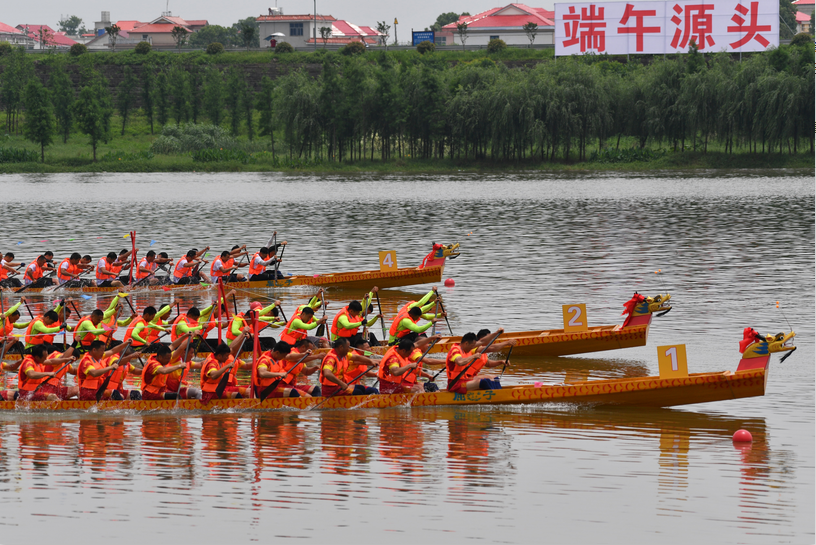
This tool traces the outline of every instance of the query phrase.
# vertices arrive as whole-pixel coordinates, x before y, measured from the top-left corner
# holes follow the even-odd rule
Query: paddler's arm
[[[144,322],[141,322],[135,326],[131,334],[131,338],[138,342],[142,344],[148,344],[148,341],[141,336],[140,333],[147,328]],[[149,326],[164,331],[167,331],[160,326],[154,325],[155,326]]]
[[[104,319],[107,319],[115,313],[121,296],[125,295],[127,294],[118,293],[112,300],[108,308],[104,312]]]
[[[117,354],[121,352],[130,346],[132,342],[130,339],[129,341],[120,344],[104,352],[103,358],[107,358],[113,355]]]
[[[273,304],[263,308],[259,311],[259,317],[263,317],[267,315],[271,312],[278,306],[282,303],[279,301],[274,301]]]
[[[183,320],[179,322],[176,326],[178,333],[185,334],[202,330],[203,327],[199,318],[199,325],[191,327]]]
[[[499,328],[493,333],[487,335],[481,339],[477,342],[477,346],[484,346],[490,344],[493,340],[498,338],[504,331],[504,328]],[[491,345],[491,349],[487,351],[495,351]]]
[[[165,305],[157,312],[154,318],[150,323],[152,324],[156,324],[159,319],[163,318],[163,317],[171,312],[172,308],[170,305]]]
[[[272,378],[285,377],[287,373],[283,372],[275,372],[269,371],[267,365],[261,362],[258,366],[257,373],[258,377],[263,378]]]
[[[101,376],[110,371],[117,369],[119,364],[118,360],[112,364],[112,365],[98,369],[92,366],[85,370],[85,374],[93,377],[97,377]]]
[[[239,336],[234,339],[230,344],[231,353],[230,351],[230,355],[235,359],[249,333],[251,332],[251,328],[247,326],[248,327],[244,327]],[[236,362],[240,361],[237,358],[235,361]]]
[[[21,306],[22,302],[22,300],[21,300],[7,309],[3,315],[3,316],[7,317],[13,313]]]
[[[407,372],[414,369],[418,368],[418,363],[415,362],[401,367],[396,363],[388,364],[388,369],[390,374],[394,376],[401,376]]]
[[[215,303],[205,308],[200,311],[199,324],[203,324],[208,321],[211,313],[215,307]]]
[[[286,322],[280,321],[274,316],[263,316],[259,318],[259,320],[265,322],[269,327],[274,328],[280,328],[286,324]]]
[[[132,314],[130,317],[122,319],[118,319],[117,321],[117,325],[120,326],[128,326],[133,321],[134,317]]]
[[[361,320],[357,322],[350,322],[347,316],[343,314],[338,320],[338,324],[340,328],[345,329],[354,329],[360,327],[364,321]]]
[[[243,327],[240,325],[247,322],[244,320],[240,320],[236,317],[234,317],[231,322],[230,327],[230,333],[234,336],[238,336],[242,334]]]
[[[46,327],[41,320],[36,322],[32,329],[32,333],[37,334],[50,334],[59,332],[62,328],[60,326]]]
[[[320,320],[316,320],[308,325],[298,318],[292,322],[292,329],[300,329],[311,330],[317,328],[320,324],[325,322],[325,319],[321,318]]]
[[[106,333],[106,330],[102,328],[94,328],[93,324],[88,320],[81,323],[78,329],[76,329],[76,334],[82,334],[83,339],[86,333],[91,333],[95,335],[100,335]]]
[[[345,390],[349,388],[349,385],[334,375],[333,371],[333,367],[331,364],[323,365],[323,376],[331,382],[337,385],[340,389]]]
[[[322,304],[323,289],[320,289],[317,295],[313,296],[307,305],[313,309],[318,309]]]
[[[422,307],[428,304],[429,300],[436,294],[436,288],[434,287],[431,291],[418,301],[410,305],[409,308],[415,307],[417,306]]]
[[[428,337],[422,337],[418,339],[415,343],[415,348],[422,350],[424,352],[425,348],[432,342],[441,340],[442,336],[443,335],[438,334]]]
[[[67,356],[63,354],[58,357],[47,359],[45,360],[44,365],[55,366],[59,366],[70,361],[73,361],[77,359],[72,355],[67,355]]]
[[[30,325],[31,321],[30,320],[26,322],[15,322],[13,325],[14,329],[25,329]]]
[[[403,328],[416,333],[422,333],[431,328],[435,320],[430,321],[424,325],[420,326],[416,324],[409,318],[404,318],[399,325]]]

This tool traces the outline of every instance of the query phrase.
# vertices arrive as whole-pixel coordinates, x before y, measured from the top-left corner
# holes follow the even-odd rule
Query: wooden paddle
[[[448,383],[448,390],[450,390],[452,386],[456,384],[479,359],[477,358],[464,369],[459,374],[453,381]],[[480,352],[480,356],[485,354],[487,350],[495,341],[500,335],[495,335],[488,345]],[[443,370],[447,368],[447,364],[443,369]]]
[[[430,351],[438,341],[434,340],[422,355],[420,359],[416,361],[417,365],[417,372],[420,368],[419,364],[423,361],[424,358]],[[409,370],[404,373],[401,380],[399,384],[400,387],[407,377],[413,370]],[[418,372],[416,375],[417,379],[419,378]]]
[[[275,264],[274,277],[274,285],[277,286],[278,274],[279,269],[280,261],[276,260]],[[280,256],[278,256],[278,259],[282,260],[282,257],[285,251],[287,245],[283,245]]]
[[[29,288],[36,286],[34,285],[39,281],[33,281],[32,283],[28,285],[16,290],[15,293],[21,293],[25,291]],[[54,274],[53,270],[51,273],[47,275],[42,277],[43,278],[52,278]]]
[[[282,377],[278,377],[275,381],[262,391],[260,393],[259,398],[262,402],[270,395],[272,394],[281,382],[311,354],[307,353],[302,358],[298,360],[292,368]]]
[[[349,382],[347,386],[351,386],[353,383],[362,378],[371,370],[379,365],[379,362],[375,362],[375,363],[368,367],[365,372],[362,373]],[[308,411],[314,410],[333,397],[337,395],[343,391],[338,388],[332,395],[326,397],[319,403],[307,409]]]
[[[322,288],[318,291],[321,297],[321,301],[323,309],[323,313],[322,318],[326,318],[326,309],[327,305],[326,302],[325,293]],[[318,325],[316,333],[317,337],[322,337],[325,333],[325,323]]]
[[[179,384],[178,389],[176,393],[176,402],[175,407],[178,408],[180,397],[181,399],[180,390],[182,389],[184,376],[186,372],[187,366],[188,356],[191,344],[192,339],[188,339],[188,343],[185,349],[185,353],[183,361],[185,364],[181,371],[181,374],[179,378]]]
[[[129,271],[129,280],[128,284],[131,285],[133,284],[133,278],[134,268],[137,266],[136,255],[135,238],[136,232],[131,230],[130,235],[132,244],[131,265]]]
[[[110,371],[101,386],[97,390],[95,396],[98,403],[101,399],[111,380],[115,372],[118,371],[118,367],[119,363],[117,363],[117,369]],[[125,346],[120,353],[120,361],[123,354],[128,348],[132,341],[132,339],[127,341]]]
[[[512,353],[513,347],[512,345],[510,348],[501,372],[499,376],[499,380],[501,379],[506,368],[509,363],[509,360]]]
[[[384,319],[384,317],[380,320],[381,322],[383,338],[382,342],[385,342],[387,345],[388,339]],[[378,311],[381,316],[383,316],[380,300],[378,292],[374,295],[376,295],[378,307]]]
[[[438,292],[436,293],[437,301],[442,311],[445,316],[445,320],[448,326],[450,334],[452,337],[454,335],[448,319],[447,316],[446,311],[439,295]]]

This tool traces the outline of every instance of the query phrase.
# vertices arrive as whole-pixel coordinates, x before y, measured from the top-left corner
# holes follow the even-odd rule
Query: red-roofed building
[[[34,49],[41,49],[52,48],[63,49],[68,49],[77,42],[67,37],[64,32],[56,32],[47,25],[20,24],[16,26],[16,29],[26,34],[35,41]]]
[[[534,8],[523,4],[515,3],[502,7],[494,8],[476,15],[460,17],[458,21],[444,26],[441,31],[436,33],[437,45],[451,45],[455,43],[461,44],[459,35],[457,31],[457,24],[468,23],[465,45],[486,45],[491,39],[498,38],[504,40],[507,44],[518,45],[527,45],[531,42],[522,27],[529,22],[539,25],[534,44],[554,44],[554,12],[541,8]]]
[[[4,23],[0,22],[0,42],[6,42],[14,46],[22,46],[26,48],[33,48],[36,42],[31,38],[21,31]]]
[[[324,43],[319,30],[324,27],[331,29],[331,37],[326,40],[326,45],[343,45],[356,41],[372,45],[377,44],[380,34],[369,26],[359,26],[344,20],[339,20],[330,15],[294,15],[284,15],[279,7],[275,11],[271,10],[269,15],[262,15],[257,18],[260,28],[260,42],[262,47],[284,41],[295,47],[303,48],[307,46],[314,47],[315,35],[319,46]]]
[[[810,33],[811,19],[811,15],[801,12],[797,12],[796,14],[797,32],[801,32]]]
[[[166,13],[152,21],[147,23],[134,20],[122,20],[115,23],[119,28],[120,32],[116,44],[116,48],[132,48],[141,41],[149,43],[154,47],[163,48],[171,48],[176,47],[176,43],[172,36],[173,29],[178,26],[185,28],[191,34],[208,25],[208,20],[188,20]],[[104,28],[97,28],[98,36],[86,44],[91,49],[111,49],[110,37],[105,33]],[[97,27],[110,25],[108,12],[102,12],[103,22],[97,23]]]

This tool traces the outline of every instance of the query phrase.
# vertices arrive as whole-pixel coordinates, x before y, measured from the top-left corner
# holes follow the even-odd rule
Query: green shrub
[[[795,46],[806,45],[810,47],[814,45],[814,37],[809,34],[804,32],[800,32],[793,37],[790,43],[791,46]]]
[[[359,55],[365,53],[367,47],[361,42],[357,41],[353,41],[345,45],[339,52],[344,55],[349,56]]]
[[[76,57],[87,53],[87,49],[86,45],[79,43],[74,43],[70,48],[69,52],[71,56]]]
[[[496,38],[489,41],[487,48],[488,53],[498,53],[506,49],[507,47],[506,43],[502,39]]]
[[[233,149],[240,145],[235,139],[230,136],[226,130],[219,126],[208,124],[184,124],[179,126],[173,125],[168,125],[163,128],[160,136],[155,139],[150,149],[153,154],[176,154],[192,152],[210,148],[222,149]]]
[[[220,54],[224,52],[224,47],[221,43],[217,42],[212,42],[207,46],[206,51],[207,54],[212,55]]]
[[[650,149],[640,149],[636,148],[628,149],[618,149],[606,148],[599,152],[595,152],[589,157],[589,162],[605,164],[640,162],[647,162],[661,158],[666,154],[664,150],[655,151]]]
[[[421,42],[417,45],[417,50],[420,54],[431,53],[435,52],[435,44],[430,41],[426,40]]]
[[[149,151],[134,152],[112,151],[99,158],[99,161],[106,162],[126,161],[145,160],[149,160],[154,158],[154,154]]]
[[[150,43],[143,41],[137,44],[134,49],[135,53],[142,55],[149,54],[152,48]]]
[[[4,42],[0,42],[0,57],[5,56],[11,53],[12,51],[12,47],[10,43],[3,41]]]
[[[40,156],[37,152],[33,151],[15,148],[6,148],[0,147],[0,163],[10,163],[33,162],[39,162]]]
[[[294,52],[293,46],[286,42],[278,42],[275,48],[275,54],[290,53]]]
[[[213,148],[209,148],[196,151],[191,155],[194,162],[217,162],[234,161],[246,164],[252,161],[252,155],[242,150],[237,150]]]

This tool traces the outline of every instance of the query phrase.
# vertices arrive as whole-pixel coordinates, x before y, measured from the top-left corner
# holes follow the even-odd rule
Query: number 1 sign
[[[570,305],[563,305],[562,309],[564,324],[564,332],[577,332],[586,331],[588,327],[586,308],[586,304],[572,304]]]
[[[659,374],[660,378],[684,378],[688,377],[688,371],[686,353],[686,348],[684,344],[681,345],[674,345],[660,346],[657,348],[658,354]]]

